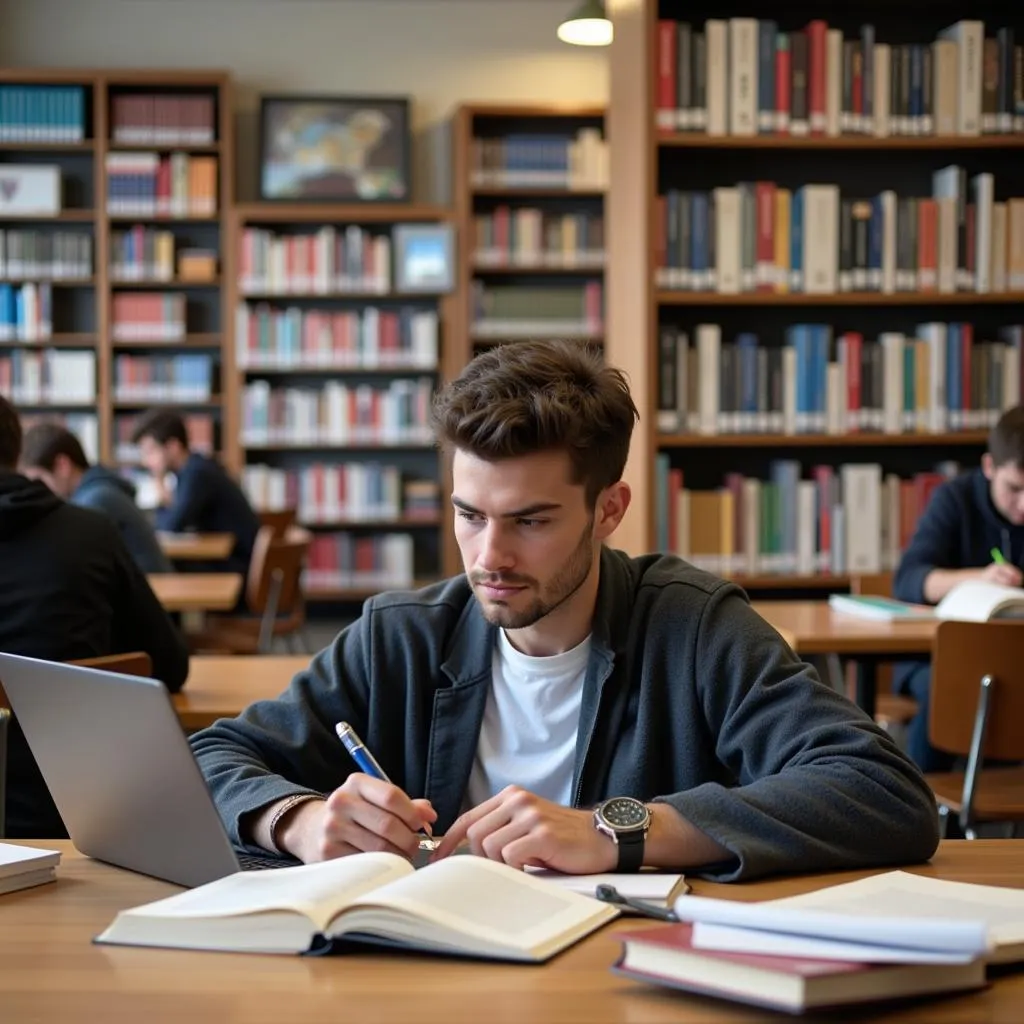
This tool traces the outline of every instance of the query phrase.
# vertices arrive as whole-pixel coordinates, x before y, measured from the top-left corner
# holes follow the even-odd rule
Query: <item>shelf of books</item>
[[[464,105],[455,112],[453,132],[456,207],[463,244],[459,258],[460,291],[465,299],[457,339],[463,363],[491,345],[537,338],[566,338],[600,347],[604,339],[604,197],[608,182],[608,158],[602,107]]]
[[[933,488],[950,472],[977,464],[989,429],[1004,409],[1021,401],[1024,334],[1024,47],[1024,10],[993,3],[899,3],[736,5],[649,0],[646,42],[650,92],[649,351],[649,526],[653,544],[759,589],[846,586],[850,574],[893,569]]]
[[[5,71],[0,78],[0,163],[11,186],[0,200],[0,391],[11,396],[28,421],[58,417],[79,434],[90,457],[119,465],[130,475],[138,458],[129,440],[136,417],[148,407],[167,402],[186,411],[196,448],[218,450],[223,418],[220,366],[224,299],[221,286],[222,241],[231,182],[232,127],[228,76],[219,72],[84,71]]]
[[[233,364],[241,416],[231,457],[255,508],[272,510],[294,507],[299,522],[315,533],[303,586],[311,601],[356,602],[382,589],[410,587],[455,571],[455,552],[441,512],[441,465],[429,424],[429,404],[443,371],[442,358],[453,300],[450,294],[406,290],[398,265],[397,237],[405,225],[447,225],[452,219],[448,210],[423,205],[254,204],[236,208],[233,248],[237,262],[231,286],[235,345]]]

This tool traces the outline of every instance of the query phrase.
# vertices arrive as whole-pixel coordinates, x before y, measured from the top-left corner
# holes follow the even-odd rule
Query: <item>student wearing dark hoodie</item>
[[[130,553],[141,571],[147,573],[173,572],[173,567],[161,549],[153,527],[135,503],[135,488],[132,483],[104,466],[90,465],[78,439],[62,425],[54,423],[41,423],[29,429],[23,439],[21,462],[22,473],[29,478],[42,480],[56,495],[76,505],[102,512],[115,522]]]
[[[55,661],[67,661],[137,650],[145,651],[152,658],[153,674],[173,692],[182,688],[188,673],[188,653],[186,645],[126,549],[117,528],[105,515],[61,501],[45,484],[18,474],[22,436],[18,416],[12,405],[0,395],[0,651]],[[16,720],[9,736],[7,771],[7,836],[14,838],[59,838],[68,834]]]
[[[133,433],[133,440],[139,444],[142,462],[156,482],[161,506],[156,513],[156,524],[159,529],[174,532],[193,530],[203,533],[229,533],[235,536],[235,544],[227,559],[222,562],[202,565],[194,562],[191,568],[212,571],[247,573],[260,522],[241,488],[215,460],[190,450],[186,427],[180,415],[171,410],[157,409],[142,417]],[[176,485],[172,492],[165,487],[165,477],[174,473]]]
[[[907,602],[937,604],[959,582],[975,579],[1011,586],[1021,586],[1024,574],[1024,405],[1006,411],[992,430],[980,467],[945,483],[935,491],[900,562],[894,581],[894,596]],[[923,771],[941,771],[950,769],[953,758],[929,745],[927,731],[931,671],[928,663],[910,662],[900,666],[896,678],[898,690],[917,699],[920,709],[908,728],[908,752]],[[995,559],[992,552],[999,551],[1002,561]]]

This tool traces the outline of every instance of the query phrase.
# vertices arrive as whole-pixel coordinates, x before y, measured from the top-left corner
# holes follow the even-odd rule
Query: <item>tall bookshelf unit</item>
[[[458,264],[462,302],[456,335],[455,370],[492,345],[528,339],[567,338],[598,347],[604,343],[604,198],[607,188],[607,160],[603,107],[518,105],[461,105],[454,114],[453,147],[455,204],[462,240]]]
[[[6,261],[0,285],[35,286],[36,295],[0,315],[0,332],[1,383],[28,421],[59,416],[82,435],[91,456],[130,469],[138,457],[128,442],[133,420],[145,409],[162,403],[179,407],[195,419],[197,447],[221,451],[232,400],[220,383],[225,311],[222,277],[223,244],[233,177],[233,131],[229,76],[224,72],[25,70],[0,70],[0,89],[7,89],[0,115],[0,163],[52,165],[61,171],[61,211],[53,217],[0,215],[0,231],[7,231],[7,257],[11,257],[11,232],[32,231],[35,238],[13,241],[20,265]],[[62,357],[72,353],[87,357],[60,365]],[[25,252],[35,252],[37,261],[25,265]],[[39,382],[49,380],[49,391],[40,391]]]
[[[394,232],[400,224],[450,224],[450,211],[427,205],[253,204],[235,208],[229,293],[234,326],[231,387],[238,396],[239,422],[229,441],[227,455],[257,508],[297,507],[300,523],[314,532],[305,593],[310,600],[342,604],[359,601],[383,589],[420,584],[457,571],[457,555],[444,513],[441,460],[429,432],[428,400],[446,371],[455,294],[401,294],[394,273]]]
[[[995,2],[970,5],[952,0],[839,3],[751,0],[726,4],[640,0],[616,4],[609,124],[613,137],[608,357],[631,373],[643,416],[629,472],[637,518],[628,546],[680,549],[679,531],[689,528],[687,558],[718,548],[718,571],[765,595],[846,587],[858,553],[844,550],[837,566],[831,530],[856,531],[832,515],[846,463],[881,467],[879,570],[890,568],[945,460],[976,465],[995,415],[1021,397],[1021,329],[1024,318],[1024,205],[1006,202],[1024,196],[1024,102],[1020,82],[1024,15]],[[985,130],[980,134],[933,134],[940,113],[958,115],[959,92],[932,94],[939,61],[965,51],[954,39],[939,57],[932,41],[962,18],[984,20],[987,42],[977,54]],[[1007,231],[999,289],[994,286],[995,258],[984,245],[990,275],[987,292],[980,292],[979,210],[994,199]],[[952,165],[943,185],[959,188],[959,200],[947,201],[937,173]],[[689,494],[683,514],[672,494],[681,477]],[[975,176],[988,174],[995,193],[976,192]],[[646,341],[640,352],[629,332],[639,323]],[[1012,41],[996,34],[1003,26],[1016,30],[1017,54]],[[742,511],[745,498],[759,503],[753,520]],[[762,482],[758,492],[744,492],[743,478]],[[826,248],[818,223],[834,224]],[[925,210],[936,235],[923,240]],[[953,332],[920,325],[964,323]],[[799,192],[805,221],[792,219]],[[839,186],[822,201],[817,184]],[[795,122],[780,131],[780,108]],[[944,267],[953,273],[953,288],[939,278]]]

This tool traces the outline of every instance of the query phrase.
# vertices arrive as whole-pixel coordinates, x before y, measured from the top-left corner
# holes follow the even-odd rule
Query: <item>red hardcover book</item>
[[[964,964],[872,964],[697,949],[691,943],[692,925],[680,924],[622,933],[623,951],[612,971],[626,977],[704,995],[758,1005],[793,1013],[868,1002],[981,988],[985,983],[985,964],[981,959]]]

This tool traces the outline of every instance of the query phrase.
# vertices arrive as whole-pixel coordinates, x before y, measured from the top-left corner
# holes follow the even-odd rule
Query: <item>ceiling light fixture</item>
[[[557,35],[562,41],[573,45],[590,46],[608,46],[613,40],[613,24],[607,17],[603,0],[585,0],[558,26]]]

